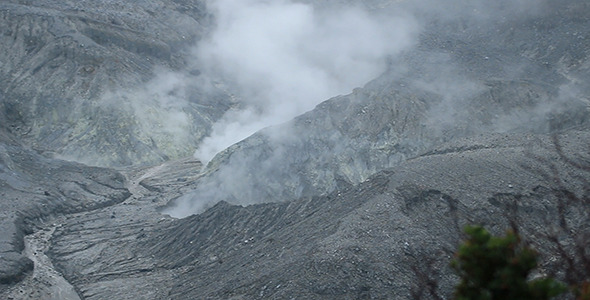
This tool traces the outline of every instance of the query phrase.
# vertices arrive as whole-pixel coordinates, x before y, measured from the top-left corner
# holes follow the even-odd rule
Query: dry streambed
[[[136,228],[149,224],[153,224],[169,218],[158,213],[157,209],[168,201],[170,197],[162,197],[158,191],[173,187],[180,193],[184,189],[179,185],[184,185],[192,179],[199,176],[201,164],[189,158],[177,161],[167,162],[160,165],[144,168],[131,168],[120,171],[126,176],[126,187],[131,194],[124,202],[111,206],[91,211],[53,217],[41,224],[37,224],[38,228],[35,232],[25,237],[23,254],[34,262],[34,271],[17,284],[7,289],[2,297],[6,299],[25,299],[70,300],[80,299],[84,297],[84,291],[79,291],[58,271],[50,257],[50,251],[52,240],[57,232],[61,234],[68,233],[66,227],[77,226],[71,224],[87,224],[83,229],[101,234],[100,230],[104,225],[104,231],[136,231]],[[148,180],[152,184],[159,183],[158,188],[152,189],[145,188],[143,180]],[[178,175],[183,175],[188,180],[178,180]],[[91,245],[94,241],[89,240],[86,244]]]

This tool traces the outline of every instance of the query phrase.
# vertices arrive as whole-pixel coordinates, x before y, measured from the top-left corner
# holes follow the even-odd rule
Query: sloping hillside
[[[563,254],[589,248],[589,155],[590,5],[584,1],[477,1],[453,0],[443,8],[434,0],[407,1],[373,0],[356,4],[352,1],[214,2],[170,0],[117,3],[113,1],[8,1],[0,3],[0,238],[0,298],[5,299],[382,299],[416,299],[426,288],[449,297],[455,280],[448,266],[465,224],[480,223],[497,235],[514,224],[541,254],[540,274],[553,274],[567,280],[568,267],[582,265],[575,259],[568,264]],[[220,152],[208,163],[190,157],[225,123],[249,127],[241,117],[268,118],[267,111],[283,114],[267,96],[316,95],[305,91],[368,67],[354,60],[367,55],[382,73],[345,95],[336,95],[295,118],[262,129]],[[249,10],[250,3],[272,14],[271,39],[255,37],[249,30],[260,28],[260,10]],[[270,50],[276,41],[295,48],[282,48],[305,56],[281,56]],[[297,73],[286,66],[294,67],[331,56],[335,57]],[[284,39],[283,22],[299,40]],[[211,62],[222,64],[223,72],[211,75]],[[233,3],[248,14],[222,11]],[[297,74],[317,74],[312,80],[297,81]],[[271,84],[287,82],[286,89],[276,93]],[[355,33],[347,20],[364,21]],[[233,33],[215,40],[219,28]],[[281,64],[278,58],[296,58],[296,63]],[[225,62],[217,50],[235,55]],[[370,31],[381,23],[387,30]],[[267,94],[259,87],[269,87],[274,92]],[[258,72],[244,72],[244,64]],[[357,39],[368,44],[353,47]],[[198,47],[206,42],[209,53]],[[578,276],[590,278],[587,269]],[[352,55],[342,59],[340,50]],[[285,105],[287,111],[302,107]]]

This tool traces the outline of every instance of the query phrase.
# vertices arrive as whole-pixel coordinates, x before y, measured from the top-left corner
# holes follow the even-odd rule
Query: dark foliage
[[[533,280],[526,280],[537,266],[537,253],[528,246],[522,243],[518,235],[510,231],[503,237],[494,237],[481,226],[468,226],[464,229],[468,236],[467,240],[461,245],[451,266],[459,275],[461,279],[455,290],[455,298],[461,300],[488,300],[501,299],[506,300],[515,299],[549,299],[566,291],[566,286],[550,278],[540,278]]]

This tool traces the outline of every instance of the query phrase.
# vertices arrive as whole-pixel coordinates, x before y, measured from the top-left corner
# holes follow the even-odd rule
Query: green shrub
[[[566,291],[567,287],[563,284],[551,278],[540,278],[533,280],[527,280],[531,272],[537,265],[537,253],[521,242],[518,235],[510,231],[503,237],[494,237],[481,226],[468,226],[464,229],[468,237],[460,247],[451,265],[458,274],[461,280],[455,290],[455,299],[462,300],[496,300],[549,299]]]

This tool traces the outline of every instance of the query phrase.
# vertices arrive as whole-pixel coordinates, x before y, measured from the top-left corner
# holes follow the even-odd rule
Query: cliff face
[[[203,75],[192,50],[216,26],[214,12],[201,1],[162,0],[119,3],[108,1],[6,1],[0,4],[0,257],[0,298],[48,299],[52,297],[72,299],[283,299],[292,297],[339,299],[378,298],[413,299],[425,284],[424,272],[433,272],[440,294],[448,294],[455,281],[447,264],[460,239],[462,226],[478,222],[498,234],[516,221],[542,255],[541,271],[563,275],[563,265],[550,242],[539,237],[552,233],[563,214],[570,229],[559,242],[567,249],[576,243],[575,234],[587,234],[590,218],[586,203],[570,202],[564,212],[563,199],[588,198],[588,97],[590,77],[590,5],[582,1],[533,1],[499,1],[497,5],[478,1],[451,1],[463,9],[447,11],[427,1],[363,1],[368,10],[390,9],[410,13],[421,26],[415,46],[390,57],[386,72],[351,93],[326,100],[312,110],[280,125],[266,128],[218,153],[206,166],[192,158],[178,158],[191,154],[228,110],[243,108],[236,82],[215,82]],[[323,9],[352,4],[348,1],[305,1]]]

